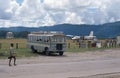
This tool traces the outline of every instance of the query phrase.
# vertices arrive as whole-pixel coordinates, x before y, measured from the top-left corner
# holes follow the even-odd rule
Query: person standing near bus
[[[16,57],[14,51],[14,46],[12,42],[10,45],[10,49],[9,53],[10,51],[10,56],[8,57],[9,61],[9,66],[13,66],[11,64],[12,59],[14,59],[14,66],[16,66]]]

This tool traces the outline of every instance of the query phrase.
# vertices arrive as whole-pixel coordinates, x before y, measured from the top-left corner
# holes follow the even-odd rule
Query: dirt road
[[[64,56],[61,57],[56,55],[52,56],[45,56],[41,55],[38,57],[34,57],[26,59],[19,59],[18,58],[17,63],[19,65],[10,67],[8,65],[8,61],[7,59],[3,60],[0,60],[0,78],[38,78],[36,77],[43,78],[120,78],[120,49],[109,49],[111,50],[106,50],[93,52],[77,53],[70,53],[66,52]]]

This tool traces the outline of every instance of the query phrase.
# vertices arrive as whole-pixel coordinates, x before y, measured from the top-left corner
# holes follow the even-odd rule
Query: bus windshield
[[[65,40],[65,37],[52,37],[51,40],[53,42],[63,42],[64,44]]]

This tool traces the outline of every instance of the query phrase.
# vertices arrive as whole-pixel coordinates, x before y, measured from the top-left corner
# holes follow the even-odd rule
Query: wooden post
[[[16,43],[16,49],[18,49],[18,43]]]
[[[68,43],[68,48],[70,48],[70,43]]]
[[[2,48],[2,44],[0,42],[0,50]]]

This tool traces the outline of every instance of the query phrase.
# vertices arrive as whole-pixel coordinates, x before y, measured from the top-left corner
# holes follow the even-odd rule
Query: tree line
[[[26,31],[22,31],[20,32],[13,32],[14,38],[27,38],[27,35],[31,32]],[[12,32],[10,31],[0,30],[0,38],[6,38],[7,32]]]

